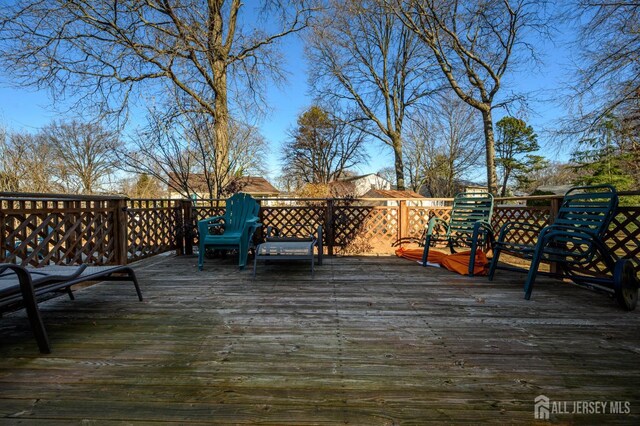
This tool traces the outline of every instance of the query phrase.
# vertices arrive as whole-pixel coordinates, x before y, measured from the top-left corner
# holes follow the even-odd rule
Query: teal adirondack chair
[[[492,243],[493,239],[493,229],[491,223],[493,208],[493,196],[489,193],[460,193],[455,196],[450,219],[448,223],[442,219],[434,217],[430,219],[425,237],[422,265],[427,266],[428,253],[431,245],[440,242],[446,242],[451,252],[455,253],[454,246],[467,246],[471,248],[471,254],[469,266],[469,276],[473,276],[477,248]],[[444,227],[445,233],[440,233],[435,232],[439,226]]]
[[[250,195],[243,193],[236,193],[226,201],[226,207],[224,215],[207,218],[198,222],[199,242],[199,252],[198,267],[202,271],[205,251],[208,246],[216,249],[237,249],[239,253],[239,266],[241,270],[246,264],[248,253],[255,230],[261,226],[258,220],[259,205]],[[214,228],[223,228],[223,233],[214,235],[210,233]]]
[[[492,280],[496,269],[523,270],[505,265],[497,265],[501,252],[511,252],[531,260],[525,284],[525,299],[530,299],[537,274],[550,275],[537,270],[541,261],[556,262],[563,276],[567,277],[576,283],[607,290],[613,294],[620,306],[627,310],[633,310],[637,303],[639,282],[631,259],[617,259],[606,244],[604,238],[618,205],[618,194],[612,185],[598,185],[596,186],[571,188],[565,195],[555,221],[551,225],[541,228],[533,224],[521,222],[509,222],[503,225],[494,248],[494,256],[490,266],[489,279]],[[579,270],[599,258],[607,268],[607,274],[597,276],[583,275]],[[530,235],[538,232],[537,244],[517,243],[519,235]]]

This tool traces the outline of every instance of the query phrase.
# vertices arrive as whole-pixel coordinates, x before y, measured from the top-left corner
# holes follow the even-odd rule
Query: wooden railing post
[[[118,198],[111,201],[113,211],[114,231],[114,249],[115,253],[114,258],[114,263],[123,265],[127,264],[128,241],[127,206],[127,198]]]
[[[554,197],[555,198],[551,198],[550,202],[549,223],[549,224],[553,224],[558,215],[560,209],[561,201],[562,203],[562,198]]]
[[[4,263],[5,259],[5,256],[7,252],[6,243],[6,233],[7,235],[6,226],[6,222],[5,215],[0,209],[0,263]]]
[[[550,199],[549,221],[549,225],[553,224],[558,215],[560,209],[561,203],[563,198],[555,197]],[[550,272],[555,274],[560,272],[557,262],[550,262]]]
[[[334,256],[334,226],[335,222],[334,213],[334,199],[327,199],[325,215],[325,232],[326,240],[327,252],[329,256]]]
[[[194,228],[193,217],[193,201],[190,199],[185,199],[181,201],[182,210],[181,213],[182,214],[184,235],[184,254],[189,255],[193,254],[194,237],[193,226]]]
[[[397,240],[401,240],[403,238],[408,237],[409,231],[409,217],[407,204],[407,200],[401,200],[399,203],[398,221]]]

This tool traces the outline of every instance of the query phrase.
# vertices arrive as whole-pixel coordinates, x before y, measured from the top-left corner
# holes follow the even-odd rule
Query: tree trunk
[[[504,197],[506,196],[507,183],[510,175],[510,171],[505,167],[503,181],[503,185],[501,191],[501,196]]]
[[[395,162],[396,182],[397,190],[405,190],[405,183],[403,162],[402,149],[402,140],[399,134],[393,134],[389,137],[391,137],[392,147],[394,152]]]
[[[486,111],[482,110],[482,115],[485,139],[486,153],[487,184],[490,194],[497,195],[497,176],[495,162],[495,150],[494,135],[491,110],[489,106]]]
[[[214,156],[216,164],[214,169],[216,185],[216,198],[220,197],[226,182],[224,178],[230,176],[229,163],[229,116],[227,94],[227,70],[226,65],[223,60],[219,60],[214,63],[213,71],[214,77],[213,81],[215,95],[213,116],[214,120],[213,126],[215,138],[214,142],[215,156]]]

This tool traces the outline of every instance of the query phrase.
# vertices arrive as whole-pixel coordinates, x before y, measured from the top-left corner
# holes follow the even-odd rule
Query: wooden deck
[[[234,259],[207,261],[204,272],[196,271],[196,257],[154,257],[136,265],[145,301],[139,303],[130,283],[103,283],[77,291],[77,301],[60,298],[41,304],[53,349],[52,355],[40,355],[22,311],[0,318],[0,423],[50,424],[87,423],[194,423],[345,424],[380,425],[471,422],[534,423],[533,399],[542,393],[554,401],[583,401],[629,401],[630,414],[551,414],[552,422],[638,424],[640,416],[640,312],[623,312],[606,296],[554,281],[539,282],[529,302],[522,299],[523,276],[499,271],[497,282],[490,283],[484,278],[469,279],[435,268],[424,269],[409,261],[388,257],[328,258],[312,279],[307,264],[260,265],[257,279],[252,281],[250,271],[237,272]]]

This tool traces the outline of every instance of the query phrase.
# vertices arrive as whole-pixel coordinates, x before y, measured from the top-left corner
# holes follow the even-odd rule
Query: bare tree
[[[164,189],[161,182],[147,174],[137,174],[139,175],[129,176],[121,180],[120,185],[120,192],[131,198],[164,198],[167,196],[166,191],[166,186]]]
[[[290,132],[290,139],[283,147],[283,161],[286,174],[301,182],[327,184],[343,176],[345,171],[366,160],[366,156],[363,150],[363,143],[366,136],[364,132],[348,124],[346,120],[332,115],[326,110],[318,106],[313,106],[298,117],[296,128]]]
[[[175,90],[190,100],[199,111],[211,116],[217,145],[223,154],[229,149],[229,94],[237,96],[238,106],[261,97],[265,77],[283,77],[279,68],[281,61],[276,45],[280,39],[305,28],[312,10],[306,1],[266,0],[249,16],[246,7],[240,0],[151,0],[146,1],[122,0],[17,0],[0,8],[0,57],[5,69],[17,79],[18,83],[50,88],[55,96],[75,98],[85,108],[98,108],[100,113],[125,113],[130,102],[142,96],[156,98],[167,95],[173,99]],[[226,161],[223,155],[217,155],[219,161]],[[276,28],[272,33],[263,28]]]
[[[148,175],[163,183],[166,187],[171,188],[186,198],[197,191],[190,186],[194,182],[191,177],[196,168],[194,154],[187,139],[175,129],[171,116],[156,110],[150,110],[147,117],[147,124],[144,128],[138,129],[130,139],[127,147],[120,152],[121,161],[120,166],[124,171]]]
[[[454,95],[446,94],[438,99],[438,103],[432,108],[412,122],[408,132],[407,145],[408,150],[407,161],[407,168],[413,190],[417,191],[424,185],[431,196],[438,197],[452,197],[458,189],[458,183],[468,172],[482,164],[483,139],[481,129],[482,125],[473,113],[473,109]]]
[[[606,121],[613,115],[633,122],[632,126],[636,134],[640,127],[640,68],[639,64],[640,48],[640,2],[631,0],[611,2],[584,0],[570,2],[570,15],[573,20],[581,20],[586,23],[582,26],[578,40],[579,59],[577,63],[576,84],[574,89],[577,96],[570,98],[578,108],[578,120],[572,120],[572,131],[587,132],[597,128],[600,121]]]
[[[215,127],[208,116],[190,114],[186,116],[187,120],[182,126],[191,141],[195,156],[197,171],[203,174],[211,198],[219,198],[227,194],[229,188],[243,189],[238,184],[238,179],[244,176],[254,174],[264,174],[264,161],[267,145],[265,140],[256,127],[234,119],[228,120],[230,143],[227,149],[220,147],[213,128]]]
[[[392,0],[387,2],[391,5],[406,27],[416,34],[433,53],[443,74],[446,78],[452,90],[463,100],[481,113],[483,122],[486,150],[487,179],[489,188],[492,193],[497,193],[497,182],[492,111],[495,107],[495,98],[501,87],[502,78],[513,62],[517,46],[523,44],[531,52],[530,46],[525,44],[524,37],[527,31],[532,28],[539,28],[540,21],[536,8],[544,3],[530,0],[445,1],[437,0]]]
[[[92,194],[100,191],[108,178],[113,172],[116,159],[115,152],[121,144],[117,133],[108,130],[97,124],[71,121],[69,122],[54,122],[41,130],[40,134],[44,142],[48,144],[55,153],[55,172],[56,180],[65,192],[75,193]]]
[[[393,167],[383,167],[376,172],[377,175],[389,182],[393,185],[395,181],[396,177],[395,170]],[[415,191],[415,188],[411,185],[412,181],[410,176],[409,183],[411,189]],[[382,189],[384,188],[380,188],[378,189]]]
[[[378,2],[365,0],[344,2],[337,0],[332,2],[313,28],[313,33],[308,42],[308,54],[311,65],[311,78],[320,97],[328,102],[337,103],[345,101],[357,106],[366,121],[373,123],[375,130],[370,134],[391,147],[394,153],[394,164],[398,189],[404,189],[405,183],[403,164],[402,136],[405,116],[433,91],[435,86],[431,80],[433,65],[422,45],[413,33],[402,25],[399,19]]]
[[[62,190],[54,181],[57,164],[55,153],[51,146],[43,141],[42,134],[20,133],[8,133],[4,130],[0,139],[0,191],[21,192],[35,192],[39,193],[50,192],[58,192]]]
[[[149,111],[149,123],[132,138],[129,148],[120,154],[123,161],[122,168],[127,171],[151,176],[185,197],[198,193],[207,192],[210,198],[218,198],[223,195],[227,186],[235,179],[249,173],[263,173],[262,160],[265,156],[266,143],[255,127],[235,120],[228,121],[230,140],[229,149],[223,150],[216,145],[217,141],[209,116],[195,113]],[[217,155],[224,155],[227,161],[218,161]]]

